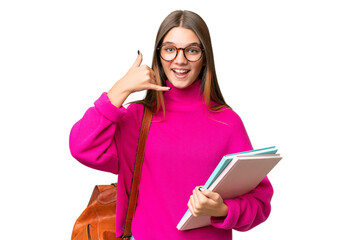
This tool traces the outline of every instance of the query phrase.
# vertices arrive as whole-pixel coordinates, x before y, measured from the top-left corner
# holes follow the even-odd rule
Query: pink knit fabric
[[[200,88],[200,80],[196,80],[191,86],[184,89],[175,88],[168,80],[166,85],[173,88],[164,94],[166,114],[162,122],[162,112],[154,114],[145,148],[145,152],[136,211],[132,225],[132,233],[136,240],[167,239],[178,240],[193,239],[222,240],[232,239],[232,229],[245,232],[266,220],[270,213],[270,201],[273,194],[273,189],[267,177],[251,193],[232,199],[224,199],[224,203],[228,206],[229,211],[226,217],[211,217],[212,226],[186,231],[178,231],[176,226],[188,208],[187,204],[194,188],[203,185],[224,155],[253,149],[241,119],[233,110],[229,109],[216,113],[209,111],[206,107]],[[73,156],[81,163],[92,168],[113,173],[118,175],[117,216],[116,230],[118,236],[122,235],[135,158],[137,145],[144,107],[140,104],[131,104],[126,108],[118,108],[111,104],[105,92],[95,103],[95,106],[88,109],[82,119],[77,122],[73,127],[70,134],[70,149]]]

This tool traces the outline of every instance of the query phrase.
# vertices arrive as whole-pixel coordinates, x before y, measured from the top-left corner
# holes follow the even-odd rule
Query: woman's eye
[[[175,49],[171,47],[169,47],[165,49],[167,52],[171,52],[175,51]]]
[[[194,54],[199,53],[199,49],[195,48],[191,48],[186,51],[189,53]]]

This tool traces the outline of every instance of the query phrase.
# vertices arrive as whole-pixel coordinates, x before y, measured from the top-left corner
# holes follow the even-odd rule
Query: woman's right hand
[[[116,82],[107,94],[108,97],[111,103],[117,107],[120,108],[126,99],[131,93],[140,91],[150,89],[158,91],[168,91],[170,87],[164,87],[157,84],[154,71],[150,67],[146,65],[141,65],[142,59],[142,55],[139,51],[137,58],[132,66],[129,70],[125,75],[125,76]]]

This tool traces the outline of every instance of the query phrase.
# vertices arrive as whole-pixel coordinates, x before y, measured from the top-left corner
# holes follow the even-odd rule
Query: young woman
[[[199,191],[199,186],[203,185],[224,155],[253,149],[241,119],[225,102],[217,82],[210,36],[207,26],[201,17],[191,11],[175,11],[166,17],[159,29],[156,39],[152,67],[141,65],[142,55],[139,51],[137,59],[125,76],[116,82],[112,88],[95,101],[94,107],[88,109],[82,119],[73,126],[70,136],[70,147],[72,155],[80,162],[89,167],[118,174],[116,236],[122,235],[131,183],[137,145],[144,107],[149,108],[154,112],[146,144],[136,211],[132,224],[132,233],[135,240],[163,239],[182,240],[194,239],[221,240],[232,239],[232,229],[246,231],[265,221],[270,213],[270,201],[274,190],[266,177],[251,193],[232,199],[222,199],[218,193],[205,189]],[[194,216],[211,215],[211,226],[185,231],[179,231],[176,226],[188,208]],[[147,89],[147,94],[143,100],[131,103],[126,109],[122,105],[131,93]]]

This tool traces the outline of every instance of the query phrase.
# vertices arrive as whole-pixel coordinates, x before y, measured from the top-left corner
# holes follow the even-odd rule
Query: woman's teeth
[[[185,73],[189,71],[190,70],[181,70],[173,69],[174,72],[179,73]]]
[[[190,70],[186,69],[172,69],[173,72],[175,77],[178,79],[182,79],[186,78],[189,74]]]

